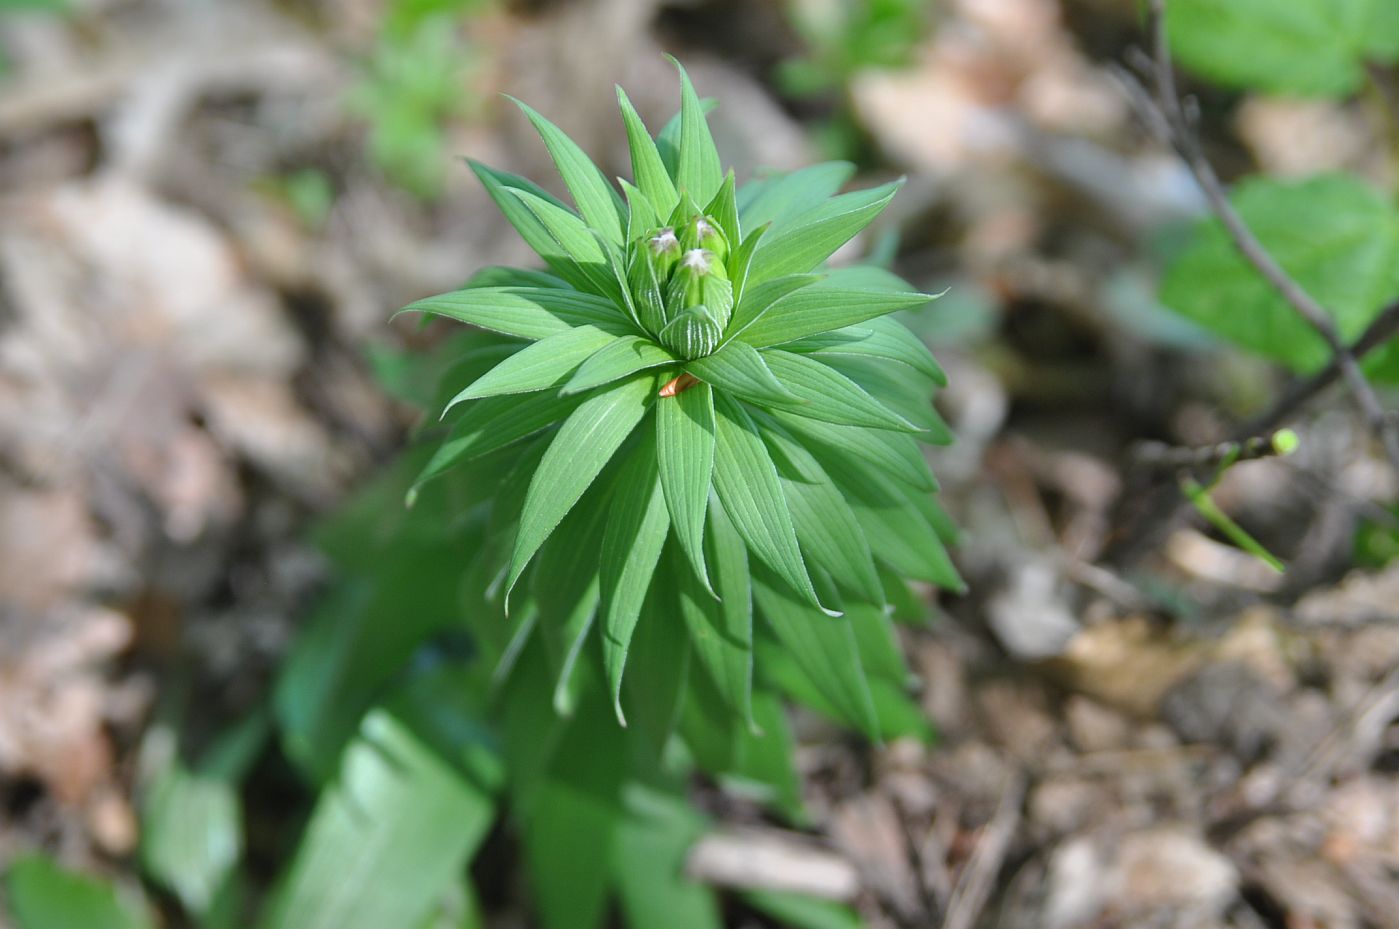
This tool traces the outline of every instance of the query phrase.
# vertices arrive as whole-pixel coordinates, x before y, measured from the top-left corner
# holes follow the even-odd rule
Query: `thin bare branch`
[[[1399,473],[1399,440],[1374,390],[1365,377],[1354,353],[1342,340],[1332,315],[1277,262],[1236,210],[1202,148],[1194,129],[1194,121],[1179,95],[1169,49],[1165,18],[1166,0],[1148,0],[1148,24],[1152,47],[1150,70],[1155,99],[1150,99],[1148,121],[1156,132],[1162,132],[1187,165],[1200,186],[1212,210],[1243,257],[1263,276],[1295,312],[1319,334],[1331,351],[1338,370],[1374,434],[1379,438],[1392,467]]]

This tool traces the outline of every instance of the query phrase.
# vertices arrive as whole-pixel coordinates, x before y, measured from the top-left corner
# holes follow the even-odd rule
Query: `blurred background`
[[[266,736],[268,693],[329,575],[309,528],[396,456],[420,418],[408,402],[415,366],[441,332],[387,319],[402,304],[458,285],[485,264],[531,264],[531,256],[462,164],[469,156],[561,189],[542,145],[502,92],[526,100],[572,135],[611,176],[630,174],[612,84],[623,83],[652,128],[675,110],[674,53],[718,108],[710,119],[721,151],[743,178],[835,158],[855,162],[860,186],[906,174],[909,183],[877,225],[839,257],[885,259],[921,289],[948,294],[909,320],[947,367],[951,385],[938,401],[958,440],[931,453],[946,504],[966,531],[956,558],[973,592],[941,601],[937,623],[906,638],[936,742],[871,748],[818,726],[798,726],[800,767],[821,859],[871,926],[1399,927],[1399,573],[1394,474],[1339,387],[1285,412],[1300,452],[1231,468],[1213,500],[1288,567],[1279,575],[1189,508],[1174,477],[1143,458],[1143,439],[1192,448],[1226,440],[1273,405],[1295,376],[1162,304],[1161,275],[1190,247],[1207,205],[1183,163],[1143,126],[1120,71],[1144,37],[1136,0],[0,0],[0,866],[33,851],[101,879],[169,926],[190,925],[153,834],[152,784],[218,732],[251,732],[239,769],[249,884],[266,887],[293,841],[307,798]],[[1347,172],[1394,202],[1395,69],[1378,62],[1364,88],[1321,95],[1258,92],[1187,76],[1203,147],[1225,180]],[[1398,295],[1399,219],[1391,218],[1377,284],[1363,288],[1375,312]],[[753,810],[710,798],[711,813],[740,837],[764,826]],[[487,925],[529,925],[518,887],[490,902]],[[1222,286],[1222,270],[1176,279],[1172,293]],[[733,925],[770,925],[738,909]],[[1352,248],[1379,240],[1362,226]]]

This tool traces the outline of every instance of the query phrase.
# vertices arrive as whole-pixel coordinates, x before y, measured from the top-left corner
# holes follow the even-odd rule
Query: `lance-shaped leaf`
[[[587,290],[602,295],[620,307],[625,304],[621,283],[616,277],[608,252],[591,229],[573,212],[526,191],[515,191],[514,195],[532,212],[573,261],[588,282]]]
[[[673,355],[650,340],[637,335],[627,335],[616,339],[593,354],[581,365],[562,389],[563,394],[579,393],[616,380],[639,371],[678,362]]]
[[[448,409],[460,402],[488,396],[523,393],[561,385],[589,357],[616,339],[614,334],[592,326],[580,326],[543,339],[510,356],[462,391],[448,405]]]
[[[925,344],[896,319],[878,318],[866,321],[856,326],[807,337],[783,346],[785,350],[814,354],[818,356],[868,356],[902,364],[929,378],[938,387],[946,386],[946,375]]]
[[[884,430],[875,430],[829,423],[781,411],[772,411],[771,415],[786,428],[802,437],[805,442],[841,451],[867,465],[874,467],[922,491],[936,490],[937,484],[913,437]]]
[[[855,172],[855,166],[848,162],[837,161],[818,164],[779,176],[749,183],[739,194],[739,209],[742,222],[751,227],[767,223],[782,224],[823,203],[836,194]]]
[[[835,423],[913,432],[918,431],[918,427],[884,406],[855,382],[828,365],[804,355],[777,350],[761,353],[769,369],[785,387],[800,400],[802,404],[778,403],[781,407],[808,417]]]
[[[791,597],[759,573],[754,582],[754,596],[762,616],[784,649],[838,712],[843,721],[858,728],[872,738],[879,738],[879,723],[859,654],[858,644],[848,617],[828,617]]]
[[[629,670],[625,676],[622,700],[629,728],[652,760],[660,758],[680,718],[681,704],[688,687],[691,659],[691,648],[687,632],[682,623],[674,622],[674,592],[668,584],[653,584],[648,592],[638,624],[633,633],[628,653]]]
[[[668,214],[676,205],[677,195],[674,183],[647,128],[622,88],[617,86],[617,96],[627,135],[632,164],[634,182],[656,211],[663,215]],[[640,235],[643,230],[632,229],[630,235]]]
[[[771,227],[766,224],[752,230],[731,253],[728,265],[736,311],[747,293],[747,285],[753,258],[763,237]]]
[[[738,338],[757,347],[776,345],[819,333],[848,326],[898,311],[922,305],[932,299],[929,295],[918,293],[890,293],[881,291],[833,290],[817,284],[797,291],[777,300],[739,334]]]
[[[802,549],[808,558],[830,574],[837,583],[871,603],[883,605],[884,594],[868,543],[858,521],[843,497],[812,454],[795,439],[769,420],[763,423],[763,435],[778,464],[784,493]]]
[[[525,396],[490,397],[473,402],[453,425],[451,433],[437,449],[414,481],[414,492],[427,481],[458,464],[474,460],[529,436],[565,418],[586,399],[582,396],[557,396],[547,393],[536,393]]]
[[[679,543],[705,588],[712,590],[706,569],[703,546],[705,521],[712,483],[715,437],[715,420],[713,392],[709,384],[702,383],[657,402],[657,453],[660,478],[666,504]]]
[[[739,405],[721,394],[716,399],[717,426],[716,431],[715,486],[724,509],[748,547],[803,599],[832,616],[840,614],[821,605],[806,570],[775,467],[751,418]]]
[[[570,289],[568,283],[555,275],[542,271],[502,266],[487,266],[472,274],[464,286],[465,289],[475,288],[508,287]]]
[[[532,340],[539,340],[580,325],[614,325],[622,320],[614,303],[604,298],[571,290],[544,288],[494,287],[472,287],[419,300],[403,308],[399,313],[421,312],[450,318],[506,335]]]
[[[530,120],[544,141],[560,174],[588,225],[604,234],[609,240],[620,244],[623,240],[623,222],[625,218],[620,198],[601,172],[581,149],[564,132],[525,103],[511,98]]]
[[[517,192],[524,191],[544,199],[563,209],[565,205],[526,178],[492,168],[474,160],[468,160],[468,164],[502,213],[525,241],[549,266],[553,272],[576,288],[589,289],[593,286],[589,278],[537,217],[517,196]]]
[[[654,377],[642,375],[586,401],[566,420],[544,454],[527,493],[512,557],[506,590],[513,588],[525,566],[590,485],[640,420],[649,406],[655,391]]]
[[[661,224],[659,210],[643,192],[623,178],[618,181],[622,187],[628,203],[629,213],[627,233],[628,241],[633,242]]]
[[[795,218],[768,236],[757,250],[750,273],[753,280],[761,281],[788,274],[809,272],[817,267],[846,242],[872,222],[887,205],[902,182],[894,182],[869,190],[857,191],[835,197]]]
[[[742,240],[742,231],[740,225],[736,201],[736,177],[732,169],[725,175],[723,184],[704,210],[705,215],[713,217],[727,238],[731,248],[737,248]]]
[[[768,403],[800,404],[800,398],[778,381],[758,351],[745,343],[730,341],[713,354],[687,363],[686,372],[724,392],[759,403]]]
[[[529,576],[533,599],[538,611],[538,627],[554,679],[553,708],[561,716],[572,716],[576,708],[582,682],[575,673],[586,641],[597,619],[601,594],[599,564],[596,554],[600,549],[607,522],[610,481],[600,477],[561,522],[542,547]]]
[[[739,338],[748,328],[779,301],[819,280],[818,275],[800,274],[786,276],[767,281],[746,288],[740,299],[735,291],[737,302],[726,333],[727,340]]]
[[[748,558],[744,541],[716,499],[712,507],[709,541],[709,558],[719,599],[706,592],[695,577],[677,560],[674,570],[680,579],[679,598],[681,613],[690,636],[695,656],[713,681],[719,695],[732,711],[751,728],[753,724],[752,701],[752,604]]]
[[[897,367],[881,363],[879,359],[846,355],[823,358],[811,358],[846,376],[872,395],[877,395],[886,407],[922,431],[918,439],[929,444],[943,445],[952,443],[952,432],[932,405],[933,384],[930,379],[920,375],[912,375]]]
[[[601,549],[603,657],[615,713],[625,726],[620,695],[624,668],[632,636],[669,531],[670,523],[657,470],[655,433],[646,431],[620,472]]]
[[[682,101],[681,106],[681,125],[675,186],[681,191],[688,192],[697,203],[707,203],[715,194],[723,182],[724,176],[719,157],[705,117],[705,111],[683,66],[672,58],[680,74]]]
[[[945,546],[920,508],[919,501],[928,499],[926,494],[902,488],[878,472],[861,467],[847,453],[835,452],[823,456],[822,461],[828,473],[844,493],[863,530],[875,557],[903,576],[926,581],[953,591],[965,590],[965,585],[949,558]]]

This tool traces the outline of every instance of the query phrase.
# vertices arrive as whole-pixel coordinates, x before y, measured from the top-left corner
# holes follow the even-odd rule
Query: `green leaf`
[[[481,288],[543,288],[570,289],[568,283],[561,278],[543,271],[501,266],[487,266],[474,273],[464,286],[464,289]]]
[[[630,731],[648,751],[652,761],[660,758],[680,718],[681,702],[688,686],[691,649],[687,632],[682,623],[673,621],[674,599],[671,583],[652,583],[631,641],[628,658],[630,667],[624,679],[623,704]]]
[[[818,275],[800,274],[786,276],[763,282],[746,289],[736,305],[725,337],[730,340],[737,338],[778,302],[820,280]]]
[[[563,394],[572,394],[591,389],[648,368],[677,363],[677,359],[667,351],[648,339],[640,336],[626,335],[615,340],[597,351],[582,364],[562,389]]]
[[[767,365],[762,354],[745,343],[732,341],[722,346],[714,354],[685,363],[687,373],[723,392],[759,403],[796,403],[799,398],[779,382]]]
[[[603,656],[615,712],[619,721],[625,724],[621,700],[621,685],[631,639],[670,528],[670,524],[657,467],[656,434],[646,431],[622,468],[612,500],[601,552]]]
[[[471,403],[453,425],[451,433],[435,451],[415,480],[411,495],[426,482],[459,464],[474,460],[529,436],[565,418],[586,399],[583,395],[557,396],[547,393],[536,393],[524,396],[515,395],[484,398]]]
[[[701,383],[672,397],[657,400],[657,447],[659,474],[666,505],[679,543],[704,587],[711,590],[703,550],[705,518],[712,482],[715,438],[715,420],[713,392],[709,384]]]
[[[686,855],[704,830],[704,822],[682,798],[635,784],[629,786],[626,801],[628,815],[617,830],[612,869],[616,875],[619,901],[630,929],[723,929],[712,891],[685,876]]]
[[[724,178],[722,186],[705,208],[704,213],[715,220],[731,244],[736,245],[742,242],[742,238],[736,202],[736,180],[735,173],[731,168]]]
[[[718,153],[706,121],[705,112],[685,70],[678,60],[673,60],[680,75],[682,102],[678,160],[675,180],[677,189],[689,193],[697,203],[707,203],[720,188],[724,177]]]
[[[752,605],[747,552],[743,539],[716,500],[712,509],[709,545],[718,599],[704,590],[695,577],[677,560],[673,574],[679,578],[680,610],[697,659],[707,672],[723,702],[751,728],[754,724],[752,705],[753,653]]]
[[[869,546],[854,514],[814,456],[804,447],[774,424],[764,423],[763,435],[777,462],[783,489],[799,542],[805,555],[831,575],[836,582],[870,603],[883,606],[884,595]]]
[[[621,179],[620,183],[624,191],[629,207],[628,229],[627,234],[630,243],[661,224],[658,210],[646,195],[629,182]]]
[[[783,346],[785,350],[813,354],[820,358],[846,356],[873,357],[902,364],[927,377],[937,386],[944,387],[947,383],[946,375],[926,345],[900,322],[889,318],[879,318],[866,321],[857,326],[806,337]]]
[[[888,409],[856,383],[828,365],[804,355],[777,350],[769,350],[762,353],[768,368],[778,381],[802,402],[780,401],[774,405],[803,416],[834,423],[913,432],[919,428]]]
[[[905,490],[879,473],[862,467],[849,455],[838,453],[823,456],[822,462],[830,475],[843,492],[863,530],[875,557],[903,576],[925,581],[953,591],[965,591],[965,585],[952,563],[944,545],[921,508],[920,501],[928,500],[928,495],[911,489]]]
[[[803,561],[775,467],[751,418],[739,405],[721,394],[716,399],[717,426],[716,433],[715,486],[726,513],[749,548],[806,601],[833,616],[840,615],[821,606]]]
[[[658,213],[665,216],[675,207],[678,197],[674,183],[647,128],[622,88],[618,85],[617,92],[619,105],[624,122],[631,156],[635,184]],[[634,237],[644,230],[632,229],[630,234]]]
[[[746,185],[739,198],[740,217],[745,226],[752,227],[771,222],[775,225],[781,225],[830,199],[854,174],[855,166],[848,162],[829,162],[808,167],[780,176]]]
[[[800,777],[795,769],[795,744],[782,703],[771,689],[763,688],[753,693],[753,715],[756,731],[740,729],[731,766],[725,773],[726,786],[734,787],[733,781],[737,779],[743,784],[733,792],[752,794],[754,785],[761,789],[756,794],[761,802],[774,808],[791,823],[805,826],[807,818],[802,802]]]
[[[868,466],[872,466],[918,489],[931,492],[938,486],[913,437],[883,430],[875,430],[828,423],[781,411],[772,411],[771,415],[787,429],[801,437],[806,444],[840,451]],[[824,452],[817,455],[824,460]]]
[[[804,356],[821,363],[847,377],[871,395],[879,398],[880,403],[922,432],[918,437],[919,441],[936,445],[952,444],[953,435],[932,404],[933,385],[930,379],[868,356],[835,355],[831,356]]]
[[[601,239],[573,212],[526,191],[514,191],[514,196],[530,210],[576,265],[588,282],[587,290],[605,297],[619,307],[624,305],[623,287],[616,274],[612,256]]]
[[[753,258],[764,236],[771,227],[766,224],[753,229],[732,253],[729,260],[729,270],[736,312],[737,308],[742,302],[748,290],[748,280]]]
[[[1343,341],[1352,341],[1399,292],[1399,210],[1366,184],[1347,175],[1328,175],[1300,182],[1255,179],[1238,186],[1231,199],[1260,242],[1301,286],[1334,315]],[[1190,245],[1169,269],[1162,287],[1163,303],[1236,344],[1300,371],[1314,371],[1331,358],[1323,341],[1237,251],[1222,227],[1213,220],[1200,227]],[[1399,369],[1389,366],[1375,375],[1388,381],[1399,381]]]
[[[1208,79],[1227,86],[1284,94],[1344,96],[1355,92],[1365,80],[1365,60],[1391,61],[1399,56],[1399,16],[1389,0],[1174,0],[1167,5],[1167,28],[1173,51],[1183,65]]]
[[[11,863],[5,875],[10,909],[19,929],[148,929],[152,924],[136,902],[123,899],[111,885],[96,878],[63,870],[47,857],[26,854]]]
[[[593,326],[580,326],[543,339],[510,356],[459,393],[448,403],[448,409],[464,401],[505,394],[525,393],[563,385],[580,365],[595,353],[615,341],[618,336]]]
[[[890,293],[881,291],[831,290],[818,284],[797,291],[776,301],[743,330],[739,338],[757,347],[771,346],[855,324],[894,312],[920,306],[932,299],[930,295],[915,293]]]
[[[525,566],[589,486],[649,408],[655,389],[654,377],[642,375],[585,402],[566,420],[549,446],[530,484],[511,561],[507,592],[514,586]]]
[[[573,327],[590,324],[614,327],[622,321],[615,304],[603,298],[570,290],[534,288],[497,288],[475,287],[422,299],[406,306],[399,313],[420,312],[447,317],[506,335],[532,340],[544,339]]]
[[[849,618],[826,616],[793,599],[760,577],[755,577],[754,596],[760,612],[782,646],[816,687],[832,704],[844,722],[857,728],[872,738],[879,738],[879,724],[859,655],[858,646]]]
[[[575,714],[585,675],[578,674],[580,657],[597,619],[602,594],[598,556],[606,529],[613,480],[598,478],[547,539],[531,568],[529,585],[538,614],[538,628],[553,678],[553,706],[556,713],[567,718]]]
[[[337,780],[320,795],[293,862],[262,924],[263,929],[378,929],[388,926],[408,926],[425,919],[455,880],[495,819],[494,801],[486,786],[475,782],[413,732],[400,718],[380,708],[366,715],[359,736],[346,751]]]
[[[577,144],[572,141],[564,132],[525,103],[511,98],[530,120],[547,146],[559,172],[589,226],[603,234],[610,241],[619,244],[623,241],[623,224],[625,217],[619,196],[599,170]]]
[[[766,237],[757,250],[750,273],[752,280],[763,281],[789,274],[810,272],[874,220],[890,202],[902,182],[893,182],[877,188],[853,192],[837,196],[795,218]]]
[[[143,870],[154,880],[173,892],[190,915],[206,916],[243,853],[242,810],[235,780],[221,773],[193,770],[176,758],[154,780],[141,804],[141,834],[140,853]]]
[[[788,892],[772,891],[748,891],[743,894],[744,900],[756,909],[791,929],[863,929],[864,923],[851,909],[837,903]]]
[[[518,191],[526,191],[551,202],[556,206],[566,209],[562,203],[529,180],[514,174],[494,169],[473,160],[468,160],[468,164],[503,214],[524,240],[549,266],[553,272],[576,288],[592,290],[593,283],[533,212],[517,196]]]

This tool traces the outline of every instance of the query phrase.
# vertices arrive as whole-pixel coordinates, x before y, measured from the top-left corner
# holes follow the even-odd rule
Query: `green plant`
[[[446,157],[443,129],[449,121],[472,115],[477,97],[468,91],[481,53],[460,35],[462,18],[482,6],[482,0],[397,0],[386,10],[383,28],[371,55],[362,66],[363,76],[349,96],[349,108],[368,122],[370,156],[392,181],[418,196],[429,197],[440,189]]]
[[[501,867],[519,868],[537,924],[547,929],[593,929],[620,921],[633,929],[716,929],[723,924],[717,892],[685,876],[686,855],[707,824],[687,798],[689,776],[699,771],[793,825],[806,819],[784,702],[791,699],[875,739],[932,735],[909,690],[894,621],[924,622],[928,610],[906,579],[960,587],[943,545],[954,535],[917,442],[948,438],[928,401],[943,375],[923,344],[887,315],[929,300],[881,269],[815,270],[884,209],[897,185],[836,196],[851,168],[827,164],[739,188],[722,172],[698,99],[682,71],[682,112],[654,139],[621,96],[636,181],[620,197],[565,135],[527,107],[578,206],[577,212],[524,179],[477,164],[472,169],[549,270],[483,269],[462,290],[421,301],[409,309],[471,322],[424,357],[375,359],[396,396],[442,414],[390,471],[326,521],[315,535],[337,574],[279,674],[270,713],[282,751],[312,797],[306,825],[273,890],[262,899],[240,855],[241,783],[264,730],[258,722],[226,735],[195,761],[170,760],[144,790],[142,865],[202,929],[472,929],[502,892]],[[816,929],[860,925],[849,908],[787,893],[736,893],[736,904],[779,925]],[[62,921],[22,919],[19,929],[60,929]],[[191,848],[190,836],[218,834],[217,848]]]

